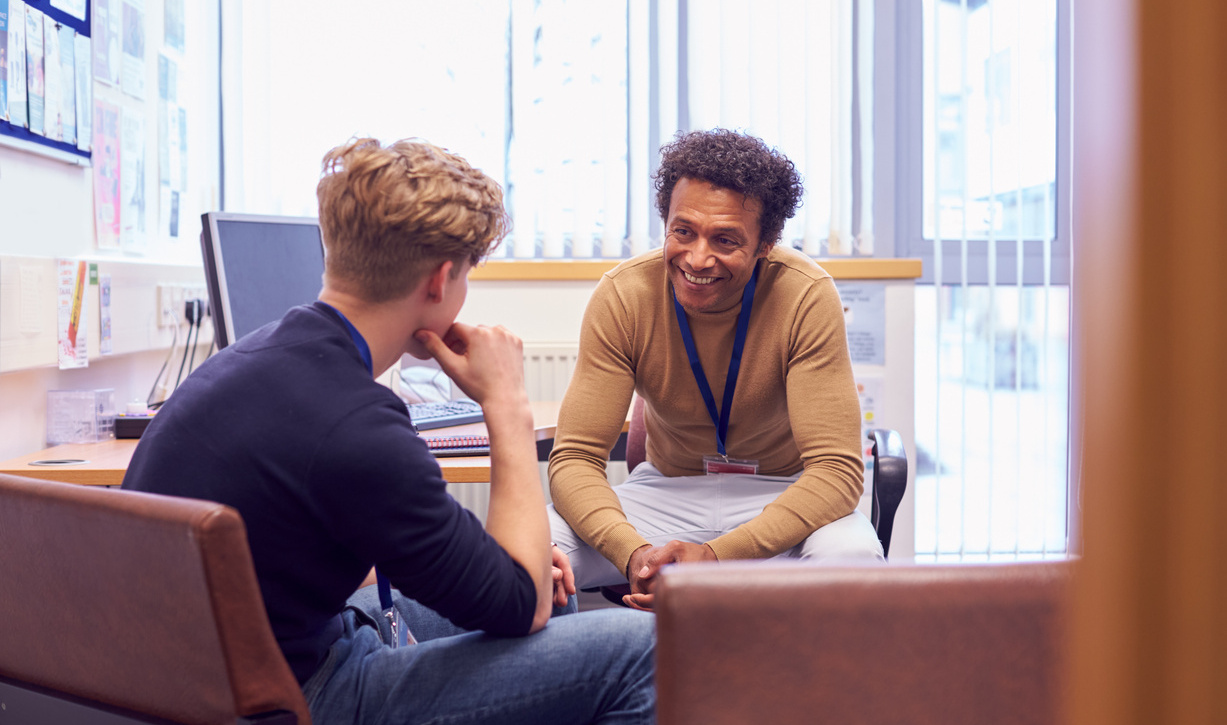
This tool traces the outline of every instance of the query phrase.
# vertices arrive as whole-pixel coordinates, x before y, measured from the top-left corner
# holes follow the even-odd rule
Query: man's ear
[[[452,260],[444,260],[437,265],[429,274],[425,280],[427,299],[433,302],[442,301],[444,292],[447,282],[450,278],[454,263]]]

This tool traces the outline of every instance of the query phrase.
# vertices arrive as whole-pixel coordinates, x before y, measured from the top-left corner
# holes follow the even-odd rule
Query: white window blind
[[[1054,251],[1060,227],[1058,189],[1067,189],[1068,168],[1059,141],[1062,117],[1068,129],[1068,108],[1062,108],[1060,77],[1068,72],[1060,48],[1061,8],[1056,0],[925,0],[923,7],[923,239],[929,246],[930,282],[917,290],[917,555],[919,559],[1029,558],[1062,555],[1066,550],[1068,526],[1069,287],[1053,283]]]
[[[503,183],[514,222],[513,234],[498,254],[516,258],[620,258],[661,244],[660,226],[650,179],[661,146],[679,130],[730,128],[758,135],[797,163],[807,186],[803,207],[785,229],[785,241],[814,255],[873,254],[873,2],[869,0],[657,0],[654,4],[637,0],[470,0],[456,2],[354,0],[342,9],[319,0],[223,1],[223,100],[225,112],[225,208],[235,212],[314,215],[318,162],[327,149],[353,135],[372,135],[385,141],[416,135],[457,151]]]

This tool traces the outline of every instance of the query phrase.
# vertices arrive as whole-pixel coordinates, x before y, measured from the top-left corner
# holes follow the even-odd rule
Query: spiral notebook
[[[480,435],[453,435],[449,436],[424,436],[423,438],[432,454],[437,457],[482,456],[489,455],[490,449],[488,436]]]

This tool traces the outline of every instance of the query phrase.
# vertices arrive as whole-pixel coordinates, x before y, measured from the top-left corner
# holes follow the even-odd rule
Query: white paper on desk
[[[121,114],[120,181],[121,200],[120,225],[120,246],[127,252],[142,252],[147,244],[146,156],[145,152],[144,117],[141,113],[124,107]]]
[[[60,37],[57,23],[51,17],[46,17],[43,24],[44,72],[44,126],[41,132],[47,138],[58,141],[63,140],[62,89],[61,77],[62,71],[60,56]]]
[[[88,297],[85,293],[88,285],[86,261],[80,260],[57,259],[57,321],[58,361],[60,369],[80,368],[88,365],[86,322],[88,318]]]
[[[146,53],[144,0],[123,0],[122,4],[122,70],[121,87],[124,92],[138,99],[144,100],[146,96],[145,83],[145,61]]]
[[[76,124],[78,149],[89,152],[92,147],[92,110],[93,106],[92,91],[92,79],[90,71],[91,55],[91,42],[88,36],[76,34],[74,38]]]

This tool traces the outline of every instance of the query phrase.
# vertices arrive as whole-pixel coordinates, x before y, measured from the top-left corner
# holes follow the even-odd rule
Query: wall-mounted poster
[[[93,107],[92,92],[92,76],[90,72],[91,56],[91,38],[77,33],[74,39],[75,49],[75,101],[76,109],[77,147],[83,151],[90,151],[92,142],[92,111]]]
[[[92,46],[92,70],[94,78],[113,86],[118,86],[120,82],[120,26],[122,13],[119,7],[120,0],[93,0],[92,5],[91,30]]]
[[[147,244],[147,219],[145,139],[144,131],[145,119],[141,113],[124,108],[121,115],[120,191],[121,195],[120,215],[120,247],[129,252],[143,252]]]
[[[9,0],[8,9],[8,67],[7,71],[8,111],[8,121],[15,126],[28,127],[28,100],[26,84],[25,49],[25,3],[21,0]]]
[[[62,98],[60,51],[60,37],[56,23],[52,18],[46,16],[43,24],[44,78],[44,127],[41,133],[49,139],[58,141],[63,140],[63,120],[61,108]]]
[[[29,115],[27,127],[33,132],[43,135],[45,130],[45,83],[43,23],[44,16],[42,12],[34,8],[27,7],[25,17],[26,45],[26,86]]]
[[[8,0],[0,0],[0,120],[8,121],[8,8]]]
[[[164,0],[163,10],[164,14],[164,44],[182,54],[185,49],[185,5],[184,0]]]
[[[145,100],[145,60],[146,56],[144,0],[122,0],[122,62],[121,85],[124,92],[138,99]]]
[[[120,244],[120,163],[119,106],[100,100],[95,103],[93,117],[94,121],[92,134],[93,148],[92,158],[95,222],[97,244],[100,249],[117,249]]]
[[[61,131],[61,138],[65,143],[76,144],[77,136],[77,122],[75,70],[75,39],[77,34],[74,29],[66,25],[59,25],[59,54],[61,91],[60,95]]]

